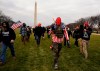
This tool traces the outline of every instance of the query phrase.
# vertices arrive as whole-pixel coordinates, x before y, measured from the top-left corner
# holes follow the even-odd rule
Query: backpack
[[[20,33],[24,36],[28,35],[27,34],[27,28],[25,27],[21,27]]]
[[[63,28],[64,30],[64,24],[59,25],[61,26],[54,25],[54,33],[58,38],[62,38],[64,34]]]

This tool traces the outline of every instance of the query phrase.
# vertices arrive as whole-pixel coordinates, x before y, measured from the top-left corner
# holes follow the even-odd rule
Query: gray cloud
[[[38,2],[38,22],[40,22],[44,25],[48,25],[52,23],[53,21],[52,17],[53,18],[56,19],[56,17],[60,16],[65,24],[71,23],[74,22],[80,18],[85,17],[86,17],[99,14],[100,8],[99,10],[100,6],[100,1],[98,0],[37,0]],[[20,20],[27,23],[29,25],[33,25],[34,21],[34,2],[36,1],[32,0],[0,0],[0,9],[7,15],[12,17],[14,21]]]

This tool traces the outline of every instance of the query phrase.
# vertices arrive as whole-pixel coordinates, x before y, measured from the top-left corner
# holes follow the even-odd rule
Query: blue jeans
[[[36,35],[35,36],[37,45],[40,45],[40,41],[41,37]]]
[[[3,63],[5,63],[6,57],[6,51],[7,47],[9,47],[11,52],[11,54],[14,58],[15,54],[15,53],[14,49],[13,44],[5,45],[7,44],[3,43],[2,44],[1,52],[0,59]]]

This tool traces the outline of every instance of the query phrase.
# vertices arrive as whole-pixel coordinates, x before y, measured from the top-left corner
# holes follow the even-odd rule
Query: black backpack
[[[61,26],[54,25],[54,33],[58,38],[62,38],[64,34],[64,30],[63,32],[64,27],[62,25],[64,24],[61,24]]]

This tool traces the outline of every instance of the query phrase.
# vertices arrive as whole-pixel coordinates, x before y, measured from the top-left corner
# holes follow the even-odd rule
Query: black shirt
[[[16,35],[13,29],[10,28],[6,31],[1,31],[0,37],[0,41],[1,41],[7,45],[9,45],[11,40],[15,40],[16,36]]]

